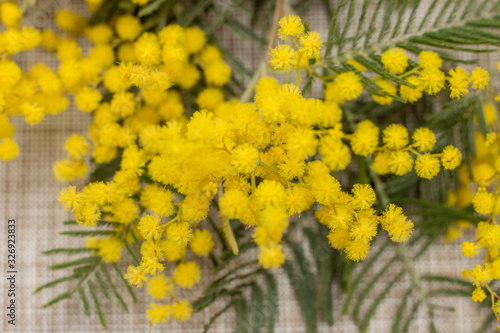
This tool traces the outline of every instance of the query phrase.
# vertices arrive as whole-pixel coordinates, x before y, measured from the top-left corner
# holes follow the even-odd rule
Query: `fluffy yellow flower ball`
[[[214,246],[214,242],[211,233],[207,230],[203,230],[197,229],[194,234],[193,238],[189,244],[192,251],[196,254],[200,256],[208,256],[212,250]]]
[[[456,147],[449,145],[443,149],[441,158],[441,162],[444,168],[448,170],[452,170],[459,166],[462,160],[462,157],[460,152]]]
[[[485,300],[487,296],[480,286],[478,286],[473,292],[471,298],[472,301],[477,302],[481,302]]]
[[[152,302],[149,309],[146,309],[146,313],[149,320],[152,325],[156,324],[165,323],[170,319],[171,311],[171,307],[169,304],[165,305],[157,304],[153,302]]]
[[[160,234],[160,219],[158,216],[154,216],[147,214],[141,218],[138,224],[138,229],[142,237],[147,240],[159,238],[158,237]]]
[[[442,65],[442,61],[439,55],[439,54],[436,53],[432,51],[423,51],[419,53],[419,66],[425,69],[429,68],[440,69]]]
[[[320,51],[323,43],[321,37],[319,33],[315,31],[312,31],[300,37],[299,40],[301,46],[299,51],[308,59],[316,59],[320,57]]]
[[[389,166],[390,172],[398,176],[401,176],[411,171],[413,167],[413,159],[408,151],[395,151],[391,153],[389,160]]]
[[[18,6],[13,2],[2,2],[0,5],[0,18],[3,24],[8,28],[16,28],[19,24],[21,20],[22,16],[22,13]]]
[[[85,30],[85,35],[95,44],[106,44],[110,42],[112,40],[113,36],[113,32],[109,25],[102,23],[89,27],[88,26]]]
[[[387,148],[393,150],[398,150],[403,148],[407,146],[409,142],[409,137],[407,129],[403,126],[399,124],[391,124],[386,128],[382,131],[383,137],[383,141]]]
[[[172,279],[182,288],[191,289],[200,279],[201,271],[197,263],[193,261],[187,262],[179,263],[176,268]]]
[[[258,260],[261,265],[266,269],[272,268],[274,269],[280,267],[284,263],[285,259],[285,255],[283,252],[283,246],[279,244],[272,244],[260,247],[260,251],[258,256]]]
[[[351,147],[353,151],[356,155],[366,156],[374,152],[378,145],[379,141],[379,134],[380,130],[374,123],[369,120],[364,120],[357,124],[357,128],[355,132],[351,138]]]
[[[427,68],[420,72],[419,77],[423,90],[430,95],[434,95],[442,89],[443,89],[445,82],[445,76],[444,72],[440,71],[439,69],[433,68]]]
[[[462,253],[464,256],[469,257],[473,257],[479,253],[479,250],[476,244],[471,242],[464,242],[461,247]]]
[[[139,19],[131,15],[126,15],[118,18],[116,22],[115,27],[116,32],[120,39],[126,41],[130,41],[134,40],[138,37],[142,30],[142,26]]]
[[[224,102],[224,95],[223,91],[219,88],[206,88],[199,93],[196,102],[200,109],[206,109],[212,111],[219,105]]]
[[[422,98],[423,94],[423,88],[421,84],[420,78],[416,76],[411,76],[405,79],[411,84],[415,86],[415,88],[410,87],[406,85],[400,85],[400,94],[401,98],[402,98],[408,102],[413,103]]]
[[[271,51],[270,56],[271,56],[270,61],[271,65],[276,69],[286,72],[292,69],[293,66],[295,65],[296,53],[289,45],[279,45]]]
[[[361,79],[353,72],[347,72],[339,74],[335,82],[338,93],[343,99],[350,100],[357,98],[361,94],[363,87],[361,83]]]
[[[81,159],[85,157],[88,152],[89,148],[89,145],[85,137],[76,134],[72,134],[66,141],[64,147],[64,149],[68,154],[71,158],[77,159]]]
[[[170,296],[174,289],[174,285],[172,281],[163,274],[159,274],[148,281],[147,288],[149,294],[152,298],[159,299],[163,299]]]
[[[425,151],[431,151],[434,146],[436,142],[436,138],[435,135],[430,129],[426,128],[420,128],[416,129],[412,136],[413,144],[418,150],[422,152]]]
[[[303,34],[305,30],[304,26],[300,17],[292,15],[288,15],[288,16],[281,18],[278,23],[280,29],[279,29],[278,33],[280,38],[285,41],[294,38],[298,38]]]
[[[222,61],[215,61],[207,65],[204,72],[205,78],[208,84],[212,84],[218,86],[222,86],[229,82],[231,75],[231,68],[227,64]]]
[[[166,232],[167,234],[167,239],[171,241],[175,242],[180,245],[186,245],[192,238],[192,231],[191,227],[188,222],[176,222],[168,227]]]
[[[113,238],[107,238],[109,239],[104,239],[99,242],[99,246],[98,255],[102,257],[105,262],[114,263],[120,261],[123,244],[120,240]]]
[[[9,138],[5,138],[1,140],[0,141],[0,160],[7,161],[9,161],[15,159],[19,154],[19,149],[17,143],[13,140]]]
[[[195,54],[200,52],[203,48],[206,42],[206,36],[204,32],[200,28],[196,27],[190,27],[185,29],[185,42],[184,47],[185,45],[186,51],[190,54]]]
[[[408,58],[404,50],[397,48],[391,48],[383,53],[381,58],[381,62],[383,63],[385,69],[391,73],[396,75],[404,72],[408,65]]]
[[[157,35],[147,32],[142,34],[134,44],[134,51],[137,61],[146,66],[155,66],[159,65],[161,61],[160,56],[161,53],[159,41]]]
[[[183,299],[171,305],[171,308],[172,316],[176,321],[183,322],[189,319],[191,316],[193,310],[191,305],[188,300]]]
[[[169,261],[177,261],[183,258],[185,254],[186,250],[186,245],[179,244],[173,241],[167,240],[165,241],[166,240],[160,242],[160,248],[162,252],[165,256],[165,259]]]
[[[249,174],[255,170],[259,161],[259,153],[258,149],[249,144],[244,144],[238,146],[231,152],[232,164],[236,169],[239,173]]]
[[[87,23],[85,18],[70,11],[63,9],[56,12],[55,19],[58,26],[67,31],[75,35],[79,35],[83,33]]]
[[[426,179],[431,179],[439,173],[440,167],[439,159],[436,157],[428,153],[417,156],[415,164],[415,171],[419,177]]]
[[[472,202],[475,211],[480,214],[487,215],[491,213],[492,213],[494,207],[495,201],[495,195],[492,193],[488,193],[486,189],[483,187],[481,187],[474,197]]]
[[[87,112],[91,112],[97,109],[102,98],[101,93],[96,89],[88,87],[84,87],[79,90],[75,97],[75,101],[78,108],[82,111]]]

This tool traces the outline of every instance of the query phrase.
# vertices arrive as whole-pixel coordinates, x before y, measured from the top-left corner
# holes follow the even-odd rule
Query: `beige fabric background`
[[[80,299],[77,295],[46,310],[41,309],[42,305],[65,289],[57,287],[33,296],[33,291],[42,284],[64,275],[64,272],[50,272],[46,266],[62,261],[65,257],[43,256],[39,252],[55,247],[80,246],[79,240],[57,235],[60,231],[69,230],[60,223],[73,217],[62,209],[57,201],[59,191],[67,185],[56,182],[52,175],[52,165],[58,159],[66,157],[62,147],[65,138],[74,133],[85,134],[91,116],[76,110],[73,103],[68,111],[56,116],[49,116],[39,125],[31,127],[21,119],[14,120],[17,130],[15,137],[20,146],[21,154],[19,158],[9,163],[0,163],[0,213],[1,229],[0,254],[2,271],[6,272],[6,220],[14,218],[17,222],[17,319],[15,328],[8,324],[6,319],[7,291],[6,273],[2,273],[0,285],[2,315],[1,332],[96,332],[103,331],[95,314],[90,319],[84,316]],[[488,311],[463,298],[444,297],[434,299],[436,304],[455,307],[455,312],[436,311],[438,332],[475,332]],[[460,257],[460,244],[446,244],[440,239],[415,265],[416,274],[438,274],[457,277],[466,265],[471,266],[472,262]],[[143,310],[149,301],[143,290],[138,292],[139,302],[132,306],[129,297],[130,314],[125,314],[115,300],[111,306],[103,301],[103,308],[110,332],[146,332],[149,324]],[[283,272],[278,271],[280,302],[276,331],[289,333],[305,331],[299,310],[291,289]],[[401,298],[409,282],[409,277],[405,276],[393,289],[376,314],[368,332],[389,332]],[[39,1],[35,10],[30,10],[27,20],[39,27],[53,27],[52,20],[55,8],[64,6],[88,16],[84,1],[71,0]],[[227,29],[218,29],[217,33],[224,44],[234,52],[250,68],[255,69],[262,55],[260,50],[250,41],[241,41]],[[156,327],[153,332],[200,332],[210,317],[225,305],[219,301],[208,309],[196,315],[186,324],[171,323]],[[342,295],[339,287],[335,285],[335,325],[333,329],[324,324],[320,324],[320,332],[358,332],[357,328],[349,316],[341,316]],[[57,66],[57,60],[46,51],[37,50],[16,57],[26,69],[39,61],[47,62],[52,66]],[[321,6],[314,7],[304,18],[309,20],[312,29],[320,31],[324,37],[327,31],[327,18]],[[218,318],[213,327],[213,332],[232,332],[234,328],[235,312],[230,311]],[[409,332],[429,332],[427,310],[422,306]],[[389,247],[369,274],[374,275],[392,256],[397,247]],[[183,296],[194,299],[210,279],[204,279],[200,285],[191,292],[184,292]],[[203,271],[212,278],[209,261],[202,261]],[[382,281],[375,285],[376,294],[386,286]],[[375,294],[367,296],[365,307],[371,304]],[[248,16],[236,13],[239,20],[248,21]],[[80,188],[85,182],[75,182]],[[496,327],[491,327],[487,332],[494,332]]]

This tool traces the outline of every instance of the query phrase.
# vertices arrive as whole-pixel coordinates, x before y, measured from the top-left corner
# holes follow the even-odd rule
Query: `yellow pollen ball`
[[[298,38],[303,34],[305,30],[304,26],[300,17],[292,15],[288,15],[280,19],[278,23],[279,27],[280,28],[278,32],[280,39],[284,40],[284,41],[288,40],[292,38]]]
[[[428,153],[417,156],[415,164],[415,171],[419,177],[426,179],[431,179],[439,173],[440,167],[440,163],[438,158]]]
[[[413,144],[418,150],[422,152],[425,151],[431,151],[434,146],[436,142],[436,138],[435,135],[430,129],[426,128],[420,128],[416,129],[412,136]]]
[[[162,274],[160,274],[150,279],[147,285],[148,292],[151,297],[157,299],[163,299],[171,295],[174,288],[172,281]]]
[[[197,263],[193,261],[187,262],[179,263],[176,268],[172,279],[182,288],[191,289],[200,279],[201,271]]]
[[[362,93],[363,87],[361,83],[361,79],[353,72],[348,72],[339,74],[335,82],[339,93],[341,97],[347,100],[352,100],[356,98]]]
[[[260,251],[258,256],[258,260],[261,265],[266,269],[275,269],[279,267],[284,263],[285,259],[285,254],[283,253],[283,249],[282,245],[278,244],[272,244],[260,247]]]
[[[171,307],[172,316],[176,321],[183,322],[187,320],[191,317],[193,310],[192,306],[189,302],[189,301],[184,299],[179,301],[172,304]]]
[[[383,141],[387,148],[394,150],[398,150],[403,148],[407,146],[409,142],[409,138],[407,129],[403,126],[398,124],[392,124],[385,128],[382,133],[383,137]]]
[[[196,254],[200,256],[208,256],[212,250],[214,246],[214,242],[212,236],[208,230],[203,230],[197,229],[194,234],[193,238],[189,244],[192,251]]]
[[[408,58],[404,50],[397,48],[391,48],[383,53],[381,59],[382,64],[383,64],[385,69],[391,73],[396,75],[404,72],[408,65]]]
[[[2,2],[0,5],[0,18],[3,24],[8,28],[16,28],[19,24],[21,20],[22,16],[22,13],[18,6],[13,2]]]
[[[289,45],[278,45],[276,48],[272,49],[270,55],[271,57],[270,62],[273,67],[280,70],[285,72],[291,70],[294,65],[295,65],[296,53]]]

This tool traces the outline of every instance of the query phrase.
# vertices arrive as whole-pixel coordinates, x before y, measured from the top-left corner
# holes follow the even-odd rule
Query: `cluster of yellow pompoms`
[[[49,69],[43,64],[35,65],[28,73],[23,73],[21,69],[14,61],[10,60],[13,54],[33,49],[41,43],[42,37],[40,32],[32,27],[20,26],[22,13],[18,6],[13,2],[1,2],[0,7],[0,20],[8,29],[0,33],[0,72],[2,76],[0,84],[0,161],[10,161],[17,157],[19,153],[18,145],[12,138],[15,133],[15,129],[9,118],[15,116],[24,116],[25,121],[31,125],[39,123],[46,114],[54,114],[64,111],[68,104],[68,100],[62,95],[63,89],[61,81],[55,72]]]
[[[84,19],[66,10],[57,12],[56,20],[60,27],[74,34],[85,34],[94,44],[88,57],[81,56],[80,46],[71,39],[64,39],[47,30],[43,34],[43,46],[57,53],[61,61],[59,75],[68,93],[74,94],[77,107],[82,111],[93,113],[93,121],[89,128],[90,145],[83,136],[72,135],[64,146],[69,158],[57,162],[54,168],[55,178],[67,182],[83,176],[88,168],[83,162],[88,153],[99,164],[109,162],[121,151],[121,164],[112,181],[90,183],[79,193],[73,185],[61,191],[60,200],[64,208],[73,212],[79,225],[93,227],[98,221],[107,220],[119,223],[118,232],[133,224],[133,229],[125,233],[126,241],[132,242],[132,231],[142,240],[140,266],[130,266],[125,276],[130,284],[141,287],[146,283],[150,296],[155,300],[146,312],[152,324],[164,323],[171,318],[183,322],[191,317],[192,307],[186,299],[177,300],[175,287],[191,289],[199,280],[202,272],[195,261],[185,261],[187,246],[196,256],[208,256],[214,245],[211,232],[200,228],[192,229],[199,220],[196,206],[192,211],[195,217],[189,218],[189,198],[180,203],[179,198],[160,183],[145,185],[140,178],[151,164],[151,160],[160,153],[173,157],[178,152],[168,152],[169,145],[174,144],[180,149],[182,142],[174,142],[172,137],[186,131],[187,122],[181,89],[192,90],[203,78],[207,86],[198,95],[196,103],[202,108],[214,111],[225,99],[221,88],[230,80],[231,70],[222,59],[222,54],[217,47],[206,43],[206,35],[197,27],[183,28],[177,25],[166,26],[157,34],[145,32],[138,18],[128,15],[119,17],[113,27],[103,24],[87,26]],[[113,237],[89,240],[87,246],[95,249],[105,262],[116,262],[120,260],[125,240]],[[173,275],[169,278],[163,273],[168,261],[176,266]],[[103,102],[103,91],[100,85],[113,95],[108,102]],[[140,209],[147,209],[149,213],[140,217]],[[206,217],[207,205],[200,214]],[[177,218],[168,218],[177,211]],[[199,158],[196,163],[205,164]],[[194,197],[191,204],[196,205]],[[164,176],[169,176],[165,169]]]
[[[81,18],[67,11],[59,11],[56,19],[60,26],[73,33],[83,33],[95,44],[87,57],[82,57],[80,47],[71,39],[61,39],[46,30],[44,37],[51,40],[49,48],[56,52],[61,60],[60,75],[67,90],[75,94],[75,102],[79,109],[85,112],[93,112],[94,117],[89,129],[89,136],[92,143],[92,158],[98,163],[105,163],[114,159],[120,149],[124,149],[135,142],[143,129],[149,125],[175,120],[185,122],[183,113],[185,108],[180,93],[174,90],[166,91],[170,86],[175,85],[183,89],[191,89],[201,80],[202,74],[195,64],[200,64],[208,87],[199,93],[197,102],[200,107],[212,110],[223,101],[223,93],[220,87],[229,81],[231,70],[222,60],[222,53],[214,46],[206,43],[206,37],[198,27],[185,28],[175,25],[171,25],[164,28],[157,34],[144,31],[139,19],[130,15],[121,16],[116,21],[114,29],[104,24],[93,25],[77,31],[72,26],[78,27],[85,26],[85,22],[81,23]],[[54,167],[54,173],[59,180],[68,181],[82,177],[82,164],[67,160],[60,160]],[[109,102],[102,102],[102,91],[96,87],[100,84],[113,95]],[[131,87],[139,88],[140,92],[132,93]],[[112,45],[116,45],[116,57]]]
[[[489,284],[492,280],[500,279],[500,228],[496,217],[500,212],[499,182],[500,168],[500,138],[496,130],[498,123],[496,116],[496,109],[491,105],[485,105],[485,121],[491,131],[484,137],[481,132],[475,132],[476,156],[471,163],[471,173],[464,167],[459,173],[460,187],[452,195],[451,203],[463,207],[472,204],[474,211],[486,219],[477,225],[475,240],[471,242],[462,242],[462,254],[467,257],[476,257],[484,248],[485,254],[483,263],[470,269],[466,269],[462,272],[463,278],[469,278],[477,288],[472,295],[472,301],[481,302],[487,297],[482,287],[484,287],[492,297],[496,314],[500,314],[500,305],[497,294],[490,289]],[[470,187],[477,188],[474,195]],[[461,234],[455,230],[456,238]],[[465,227],[470,227],[469,223]]]
[[[355,184],[347,191],[331,173],[344,170],[351,164],[352,154],[367,158],[374,173],[401,176],[414,170],[420,178],[431,179],[443,168],[451,171],[461,164],[461,154],[455,146],[448,146],[438,153],[431,153],[436,143],[436,135],[429,128],[418,128],[410,135],[407,128],[398,124],[390,124],[382,130],[371,120],[354,121],[350,130],[343,129],[343,102],[360,97],[364,88],[359,74],[367,69],[352,59],[347,62],[354,70],[322,78],[325,84],[325,99],[305,98],[300,91],[301,70],[321,61],[322,39],[318,32],[307,30],[298,16],[286,16],[279,21],[280,45],[270,51],[270,64],[279,71],[296,70],[297,83],[279,83],[275,78],[265,77],[257,82],[253,103],[243,103],[226,99],[223,88],[231,79],[231,69],[224,61],[220,50],[207,42],[207,35],[199,28],[168,25],[156,33],[146,31],[139,18],[129,15],[118,16],[112,26],[107,24],[87,25],[86,19],[66,10],[57,12],[56,23],[72,35],[84,35],[94,44],[86,57],[74,38],[63,38],[48,30],[28,38],[29,27],[16,30],[20,17],[10,2],[1,5],[0,19],[11,29],[0,35],[0,41],[15,37],[23,43],[0,43],[0,52],[9,54],[40,45],[56,54],[61,62],[57,72],[38,64],[26,75],[10,60],[0,60],[0,70],[9,79],[0,83],[0,89],[8,92],[0,97],[0,104],[9,116],[22,113],[30,124],[39,122],[45,113],[57,113],[67,108],[67,95],[73,95],[78,108],[93,115],[87,139],[79,135],[70,136],[64,147],[69,157],[54,164],[56,179],[67,181],[83,177],[89,169],[84,160],[90,155],[97,165],[120,159],[120,167],[107,182],[90,182],[79,192],[73,185],[61,191],[59,200],[82,227],[93,227],[100,221],[114,222],[121,237],[89,239],[87,244],[106,262],[119,262],[125,242],[136,236],[141,242],[139,263],[128,267],[125,277],[130,284],[139,288],[145,286],[154,301],[146,311],[151,324],[165,323],[171,319],[182,322],[190,318],[193,309],[188,300],[176,298],[178,289],[190,289],[198,283],[202,273],[199,266],[189,255],[208,257],[214,247],[213,235],[203,225],[211,209],[218,206],[221,226],[235,255],[239,250],[230,234],[229,219],[238,219],[251,230],[253,240],[259,247],[258,261],[264,269],[276,269],[285,262],[286,255],[282,241],[292,217],[312,209],[319,222],[329,227],[328,241],[333,248],[344,251],[351,260],[358,261],[366,258],[380,226],[393,242],[407,242],[413,234],[414,225],[395,204],[390,204],[378,213],[373,208],[378,198],[370,184]],[[489,83],[488,73],[478,67],[470,73],[459,67],[450,70],[448,76],[441,70],[442,62],[438,54],[426,51],[420,52],[418,64],[408,69],[411,63],[403,49],[391,48],[383,53],[381,61],[386,71],[410,83],[399,87],[399,96],[409,102],[416,102],[425,92],[432,95],[448,87],[452,98],[462,98],[471,88],[481,90]],[[17,155],[17,147],[10,139],[14,132],[7,116],[0,113],[0,159],[9,160]],[[500,227],[484,222],[478,230],[480,247],[500,249]],[[493,214],[497,197],[483,185],[472,201],[478,214]],[[377,104],[389,104],[398,93],[395,83],[376,77],[374,82],[384,91],[371,95]],[[184,90],[196,90],[196,110],[188,120]],[[473,282],[478,286],[490,282],[485,269],[472,270]],[[478,253],[477,244],[466,243],[463,254],[472,256]],[[103,0],[87,0],[92,11],[96,10]],[[138,5],[145,5],[148,0],[133,0]],[[167,265],[172,265],[172,274],[168,275]],[[473,299],[483,297],[478,290]]]
[[[474,136],[475,148],[476,155],[471,159],[470,168],[462,164],[458,170],[458,187],[449,193],[448,204],[462,209],[471,206],[482,221],[477,224],[474,240],[463,241],[461,249],[464,257],[475,258],[480,254],[484,255],[482,262],[462,271],[462,277],[469,280],[476,287],[471,296],[473,302],[482,302],[490,295],[492,300],[492,309],[497,317],[500,316],[500,306],[499,295],[490,288],[491,281],[500,279],[500,228],[497,217],[500,212],[499,182],[500,168],[500,137],[498,130],[497,108],[488,102],[483,107],[485,123],[489,132],[485,135],[477,129]],[[472,223],[465,221],[456,221],[448,230],[446,238],[449,241],[459,238],[464,230],[472,227]]]
[[[489,75],[487,71],[476,66],[471,73],[461,67],[452,68],[448,73],[448,77],[441,69],[442,61],[437,53],[430,51],[422,51],[419,55],[418,66],[409,69],[409,59],[404,50],[397,48],[390,48],[382,54],[381,61],[386,71],[407,81],[407,85],[403,84],[399,85],[399,94],[402,99],[412,104],[422,98],[424,92],[430,95],[434,95],[446,88],[450,92],[450,98],[460,98],[468,93],[470,83],[475,90],[483,90],[489,82]],[[356,69],[356,73],[352,71],[339,74],[334,81],[327,82],[325,88],[325,99],[342,103],[347,100],[352,100],[360,96],[363,90],[361,78],[357,73],[365,72],[366,68],[351,58],[349,64]],[[373,81],[382,89],[383,93],[372,94],[373,101],[381,105],[390,104],[398,93],[398,87],[389,80],[378,77]]]
[[[189,54],[198,54],[202,64],[206,64],[205,78],[215,86],[228,81],[210,80],[210,66],[225,67],[218,52],[213,46],[184,48],[183,41],[192,34],[177,26],[167,26],[157,36],[149,33],[141,34],[134,45],[135,54],[145,53],[133,61],[122,62],[114,74],[123,86],[120,90],[115,83],[104,86],[114,93],[110,103],[101,103],[97,108],[94,122],[91,127],[91,139],[96,143],[93,157],[99,162],[103,162],[96,153],[101,148],[94,138],[100,134],[111,147],[106,155],[123,147],[121,167],[110,183],[91,183],[79,194],[72,188],[62,193],[61,201],[74,212],[80,225],[93,226],[103,217],[126,224],[137,223],[139,232],[144,239],[141,265],[129,268],[127,276],[131,283],[138,286],[163,270],[162,260],[181,260],[189,243],[194,253],[206,255],[213,245],[208,233],[197,229],[193,236],[192,228],[206,218],[212,201],[217,200],[223,219],[239,219],[248,226],[254,226],[253,238],[260,248],[259,261],[264,268],[278,268],[285,260],[281,239],[288,226],[290,216],[306,211],[317,201],[324,207],[319,211],[320,221],[331,227],[330,241],[335,248],[344,249],[353,260],[362,260],[368,255],[370,242],[375,236],[379,221],[394,241],[406,241],[411,236],[413,225],[396,206],[391,206],[379,217],[372,208],[376,198],[370,185],[356,185],[351,195],[342,191],[339,183],[329,172],[344,169],[350,162],[350,150],[342,141],[351,137],[342,131],[340,105],[304,98],[295,84],[278,84],[275,79],[263,78],[256,87],[255,104],[232,101],[204,105],[208,108],[197,112],[185,124],[180,101],[179,114],[164,116],[164,102],[176,92],[163,90],[170,86],[162,79],[166,73],[169,79],[180,85],[174,69],[168,70],[171,63],[177,70],[182,63],[189,68]],[[287,16],[280,21],[280,38],[300,41],[298,57],[318,54],[305,46],[319,43],[308,43],[300,18]],[[172,278],[180,287],[190,287],[197,279],[194,269],[186,269]],[[142,118],[144,111],[127,90],[131,85],[140,88],[138,96],[151,106],[147,114],[151,118]],[[387,130],[387,148],[405,148],[404,140]],[[139,178],[146,172],[155,183],[144,186]],[[112,128],[128,133],[122,141],[112,134]],[[153,213],[139,218],[140,207],[148,209]],[[169,56],[172,48],[178,48],[177,58],[163,59]],[[429,151],[429,139],[424,137],[419,142]],[[319,151],[322,160],[311,160]],[[337,210],[345,215],[339,221]],[[357,142],[360,147],[364,145],[361,137]],[[116,122],[124,118],[122,127]],[[378,147],[378,131],[377,136],[374,149]],[[343,154],[349,158],[338,159]]]
[[[391,124],[382,131],[370,120],[360,121],[353,133],[344,132],[342,122],[342,101],[358,97],[363,90],[356,72],[339,74],[334,82],[326,84],[326,100],[305,98],[300,91],[300,68],[306,66],[310,60],[319,61],[322,42],[318,32],[306,32],[300,18],[291,15],[280,20],[279,36],[285,42],[271,51],[271,64],[278,70],[296,69],[298,82],[280,84],[276,79],[264,77],[256,84],[254,103],[243,103],[233,100],[226,101],[221,87],[228,82],[231,72],[218,49],[206,43],[204,33],[196,27],[185,29],[175,25],[166,26],[157,34],[142,31],[139,20],[129,15],[117,19],[114,31],[104,25],[85,28],[83,32],[101,49],[97,58],[83,58],[74,49],[77,44],[56,47],[67,67],[101,58],[101,65],[92,82],[101,82],[112,95],[110,102],[101,102],[102,94],[89,81],[76,78],[72,87],[78,107],[95,115],[89,130],[92,156],[97,163],[109,162],[121,151],[121,165],[111,181],[89,183],[80,193],[73,187],[63,190],[60,199],[65,208],[73,212],[79,225],[90,227],[102,220],[117,222],[140,235],[142,260],[139,265],[129,267],[125,278],[137,288],[146,284],[151,297],[168,303],[152,303],[147,313],[152,324],[163,323],[171,317],[178,321],[189,319],[192,309],[187,300],[176,300],[176,288],[192,288],[200,279],[201,271],[196,261],[186,261],[187,248],[200,257],[209,255],[214,245],[210,232],[200,228],[213,203],[218,205],[223,230],[231,219],[238,219],[252,230],[253,241],[259,246],[258,262],[266,269],[280,267],[287,258],[281,241],[291,217],[317,206],[316,218],[331,229],[327,239],[333,248],[345,251],[348,258],[356,261],[365,259],[380,225],[394,242],[406,242],[413,233],[413,224],[403,213],[401,208],[391,204],[379,214],[373,209],[377,196],[369,184],[355,184],[350,192],[344,191],[332,172],[346,169],[351,162],[351,153],[364,157],[374,156],[371,167],[376,173],[403,175],[414,169],[421,178],[431,179],[440,171],[441,164],[445,169],[454,169],[461,164],[461,155],[457,148],[449,146],[439,153],[431,154],[437,139],[431,130],[422,127],[414,131],[411,145],[408,130],[401,125]],[[207,87],[198,94],[197,103],[200,109],[189,120],[184,117],[184,105],[178,89],[192,89],[201,78],[201,68]],[[114,262],[119,259],[123,242],[115,239],[102,239],[93,244],[105,261]],[[408,65],[406,55],[399,50],[388,50],[381,59],[395,76],[404,72]],[[82,137],[69,138],[65,148],[71,161],[82,161],[89,147]],[[420,66],[439,71],[440,59],[433,54],[422,53]],[[119,40],[118,59],[103,57],[113,39]],[[164,274],[167,262],[176,262],[172,277]],[[64,173],[58,165],[59,178],[70,179],[75,171]],[[374,100],[382,104],[390,102],[387,96],[373,96]],[[236,254],[238,250],[228,235],[231,248]],[[420,67],[412,72],[423,75]],[[60,24],[71,31],[71,24]]]

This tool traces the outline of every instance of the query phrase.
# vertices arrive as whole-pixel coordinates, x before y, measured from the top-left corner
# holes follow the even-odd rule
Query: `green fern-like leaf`
[[[500,29],[500,13],[498,1],[470,1],[466,4],[461,1],[443,1],[433,0],[428,6],[422,19],[418,23],[416,13],[424,5],[419,1],[413,1],[412,9],[408,0],[401,1],[393,0],[379,0],[374,4],[369,0],[363,1],[362,5],[355,0],[346,0],[339,2],[331,18],[325,50],[324,67],[336,72],[355,69],[346,65],[346,60],[353,59],[374,73],[386,79],[398,84],[411,86],[406,80],[391,74],[385,70],[380,60],[380,54],[389,47],[400,47],[412,53],[418,54],[425,48],[431,47],[437,50],[445,61],[456,62],[469,62],[447,55],[445,51],[460,51],[477,53],[492,52],[500,45],[499,37],[490,29]],[[371,78],[371,76],[362,77],[362,82],[366,90],[373,94],[388,95],[385,91],[381,90]],[[367,10],[370,5],[374,5],[374,11],[367,22]],[[349,38],[353,39],[349,49],[346,48],[346,42]],[[339,26],[339,17],[345,18],[343,25]],[[355,31],[352,37],[349,37],[349,31]],[[389,96],[394,99],[403,102],[396,96]],[[337,51],[336,56],[332,56],[333,50]],[[397,20],[391,19],[397,15]],[[344,66],[345,70],[338,66]]]
[[[88,248],[57,248],[43,252],[47,255],[63,254],[72,256],[82,254],[91,254],[89,256],[48,266],[52,270],[72,270],[72,274],[65,277],[54,280],[43,285],[38,288],[34,293],[66,283],[72,283],[66,291],[47,302],[42,308],[48,307],[63,300],[71,298],[77,291],[82,301],[85,314],[90,317],[91,311],[89,297],[91,298],[96,313],[102,326],[107,329],[107,325],[102,311],[100,294],[111,303],[111,293],[117,299],[124,310],[128,313],[128,308],[119,291],[113,282],[107,266],[97,254],[96,249]],[[123,240],[128,253],[131,259],[135,261],[137,257],[132,246],[126,242],[125,237],[130,228],[134,225],[129,225],[124,230],[117,232],[110,230],[101,229],[68,231],[61,234],[73,237],[89,236],[87,235],[113,236]],[[128,291],[134,302],[137,301],[135,294],[124,278],[116,264],[111,264],[118,277]],[[117,226],[112,222],[102,222],[97,226],[108,228]],[[76,225],[76,221],[67,221],[62,224],[71,226]],[[95,283],[99,286],[101,293],[97,293]],[[88,289],[88,294],[84,287],[86,285]]]
[[[91,296],[101,324],[105,329],[107,329],[107,325],[103,315],[99,301],[95,291],[93,283],[89,280],[87,282],[90,292]]]

